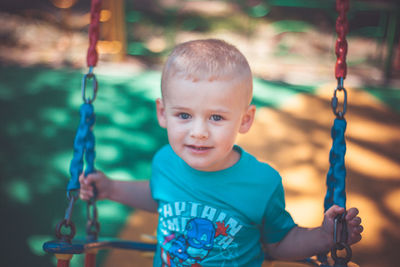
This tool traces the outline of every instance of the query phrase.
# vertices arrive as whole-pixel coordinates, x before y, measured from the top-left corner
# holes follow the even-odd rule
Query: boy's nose
[[[195,121],[192,126],[190,132],[190,136],[193,138],[200,139],[204,139],[208,138],[209,134],[208,129],[206,123],[205,123],[201,121]]]

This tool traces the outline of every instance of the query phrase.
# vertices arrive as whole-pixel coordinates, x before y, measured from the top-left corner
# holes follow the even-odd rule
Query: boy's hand
[[[348,237],[347,244],[351,245],[360,241],[362,237],[360,236],[363,231],[363,227],[361,224],[361,218],[357,216],[359,212],[357,208],[350,208],[347,212],[345,218],[347,225],[348,233]],[[322,229],[331,237],[333,243],[333,238],[334,220],[336,216],[342,214],[345,210],[341,207],[334,205],[326,211],[323,222]],[[340,233],[341,229],[338,229],[338,233]]]
[[[111,190],[112,181],[102,172],[100,171],[96,171],[95,173],[91,173],[85,178],[83,173],[80,175],[79,180],[81,186],[80,191],[80,198],[83,200],[90,200],[95,195],[93,186],[97,187],[96,188],[97,193],[96,198],[98,200],[102,199],[109,198]]]

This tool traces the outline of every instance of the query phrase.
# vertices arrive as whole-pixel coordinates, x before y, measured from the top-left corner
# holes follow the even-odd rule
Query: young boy
[[[310,229],[298,227],[285,209],[284,194],[280,174],[266,163],[262,163],[235,144],[236,134],[248,132],[254,120],[255,106],[250,104],[252,97],[252,75],[247,59],[234,47],[221,40],[209,39],[188,42],[178,45],[168,59],[163,71],[161,84],[162,98],[156,100],[157,115],[160,126],[167,129],[169,144],[159,150],[153,160],[151,180],[130,182],[109,179],[103,173],[99,172],[80,178],[81,186],[80,197],[86,200],[93,196],[92,183],[97,187],[99,199],[108,199],[159,214],[157,237],[159,246],[154,259],[154,266],[261,266],[264,257],[262,245],[266,247],[268,254],[276,259],[301,259],[329,250],[333,245],[333,219],[344,212],[343,208],[334,205],[326,213],[321,227]],[[352,245],[361,239],[362,226],[357,209],[351,208],[346,215],[349,233],[347,242]]]

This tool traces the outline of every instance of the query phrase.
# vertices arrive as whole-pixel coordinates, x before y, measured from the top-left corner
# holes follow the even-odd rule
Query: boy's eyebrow
[[[188,107],[180,106],[172,106],[171,109],[178,110],[188,110],[189,108]]]
[[[215,113],[230,113],[230,111],[225,109],[216,109],[214,110],[210,110],[210,112]]]

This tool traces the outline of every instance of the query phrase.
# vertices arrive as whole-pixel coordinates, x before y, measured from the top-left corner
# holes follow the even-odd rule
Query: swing
[[[64,218],[56,225],[56,234],[57,240],[46,242],[43,246],[44,251],[55,255],[57,259],[57,267],[68,267],[74,254],[85,254],[85,267],[94,267],[96,263],[96,255],[98,250],[107,249],[124,249],[151,252],[156,251],[156,244],[137,242],[115,239],[98,239],[100,226],[98,219],[95,197],[87,202],[87,215],[86,240],[75,240],[75,226],[71,219],[73,208],[79,196],[79,175],[83,172],[84,158],[86,163],[85,176],[95,171],[94,166],[95,151],[94,153],[95,142],[92,128],[95,122],[93,103],[96,99],[98,84],[93,70],[97,63],[98,57],[96,46],[99,36],[99,22],[101,7],[101,0],[91,0],[91,18],[89,30],[89,47],[87,55],[87,63],[89,70],[82,80],[82,93],[83,103],[80,109],[81,120],[74,141],[74,153],[70,168],[71,178],[67,187],[67,198],[69,202]],[[343,85],[346,74],[346,63],[347,45],[346,36],[348,29],[346,13],[349,8],[349,0],[336,0],[336,8],[339,13],[336,23],[336,30],[338,37],[336,44],[336,54],[337,58],[335,73],[338,83],[337,87],[334,91],[331,106],[336,117],[331,132],[333,142],[329,157],[330,167],[327,176],[327,191],[324,202],[325,211],[335,204],[345,208],[346,197],[345,188],[345,181],[346,171],[344,161],[346,147],[344,135],[346,127],[346,121],[344,117],[347,105],[347,92]],[[326,255],[322,255],[301,261],[293,262],[268,260],[264,261],[263,267],[287,267],[316,266],[327,267],[332,266],[341,267],[358,265],[350,262],[352,254],[351,248],[346,244],[347,234],[344,216],[340,216],[334,219],[334,234],[333,238],[335,245],[331,252],[331,259]],[[339,102],[337,97],[338,91],[343,93],[343,98],[342,110],[338,110]],[[87,97],[85,88],[90,81],[92,85],[91,96]],[[342,233],[336,233],[341,225]],[[338,251],[342,251],[343,256],[338,256]]]

